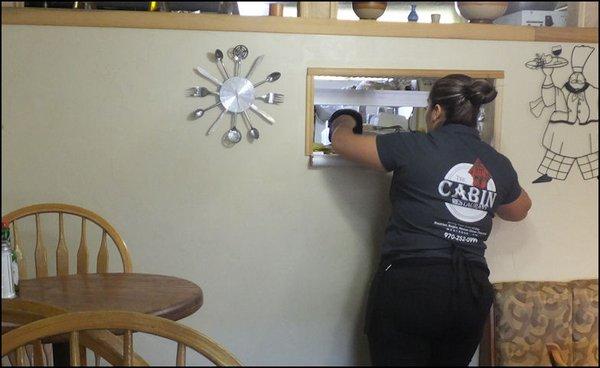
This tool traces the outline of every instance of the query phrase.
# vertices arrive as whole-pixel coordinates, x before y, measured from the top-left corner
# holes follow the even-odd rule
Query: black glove
[[[342,115],[347,115],[353,118],[355,122],[355,125],[353,129],[353,134],[362,134],[363,128],[362,130],[363,124],[363,119],[361,114],[355,110],[351,109],[340,109],[333,113],[328,120],[329,133],[328,137],[330,142],[331,141],[333,130],[334,132],[334,120],[338,117]]]

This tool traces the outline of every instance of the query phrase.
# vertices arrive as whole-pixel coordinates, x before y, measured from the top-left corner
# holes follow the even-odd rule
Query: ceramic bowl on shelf
[[[510,2],[485,2],[466,1],[462,2],[455,2],[461,16],[467,19],[472,23],[492,23],[494,19],[504,15]]]
[[[353,10],[357,16],[361,19],[369,19],[374,20],[378,18],[383,15],[385,11],[387,6],[387,2],[352,2],[352,6]]]

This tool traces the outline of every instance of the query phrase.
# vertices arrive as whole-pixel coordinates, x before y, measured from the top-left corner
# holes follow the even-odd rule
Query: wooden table
[[[106,310],[126,310],[159,316],[172,320],[178,320],[195,313],[203,304],[203,294],[201,288],[192,282],[174,277],[150,274],[130,273],[107,273],[105,274],[82,274],[21,280],[19,286],[19,294],[18,298],[52,305],[72,312]],[[69,349],[68,344],[55,344],[55,366],[69,365],[68,353]],[[2,324],[2,332],[15,327]]]

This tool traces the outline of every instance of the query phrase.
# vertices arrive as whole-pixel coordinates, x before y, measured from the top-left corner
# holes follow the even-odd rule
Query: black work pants
[[[493,288],[488,279],[489,271],[485,265],[463,262],[459,268],[449,260],[442,259],[436,260],[413,259],[401,261],[391,264],[382,263],[372,283],[366,322],[366,332],[368,336],[372,364],[378,366],[467,366],[471,359],[481,339],[484,325],[493,301]]]

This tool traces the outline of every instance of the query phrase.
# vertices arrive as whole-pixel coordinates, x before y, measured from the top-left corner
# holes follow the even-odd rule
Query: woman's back
[[[399,258],[439,256],[450,258],[452,243],[462,246],[471,259],[484,262],[485,241],[490,234],[493,214],[499,205],[512,202],[519,196],[520,192],[517,176],[509,160],[480,139],[477,130],[463,125],[452,124],[443,126],[428,134],[416,133],[400,133],[378,136],[377,141],[378,152],[384,167],[394,173],[390,193],[392,212],[381,253]]]

